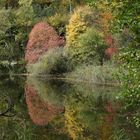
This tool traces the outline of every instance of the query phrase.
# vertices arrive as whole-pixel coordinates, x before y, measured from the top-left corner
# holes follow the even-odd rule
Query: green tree
[[[140,115],[139,111],[138,106],[140,106],[140,72],[139,74],[140,66],[140,30],[139,32],[140,24],[140,15],[139,17],[140,12],[139,7],[140,9],[140,5],[139,1],[135,0],[127,0],[125,1],[117,1],[118,3],[117,7],[118,7],[116,14],[117,20],[117,30],[121,31],[122,30],[125,28],[130,32],[132,37],[130,42],[126,48],[120,50],[119,60],[121,61],[120,70],[120,79],[123,91],[122,89],[122,91],[121,95],[123,98],[125,102],[125,109],[130,110],[131,110],[134,112],[132,116],[127,118],[129,119],[131,123],[134,123],[136,127],[140,127]]]

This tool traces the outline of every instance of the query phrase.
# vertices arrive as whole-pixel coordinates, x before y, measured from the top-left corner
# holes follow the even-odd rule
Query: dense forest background
[[[59,34],[64,34],[65,26],[68,21],[69,14],[71,13],[74,7],[82,2],[78,1],[50,0],[4,0],[0,1],[0,16],[1,20],[0,25],[0,50],[1,70],[7,71],[12,70],[12,63],[13,65],[16,63],[20,64],[24,64],[24,59],[25,49],[28,39],[28,35],[35,23],[42,21],[46,21],[50,23],[51,25],[55,27]],[[19,72],[23,70],[18,67],[19,68],[18,70]],[[52,17],[49,19],[47,18]]]
[[[0,23],[0,65],[2,70],[9,72],[9,70],[13,70],[13,66],[17,63],[22,65],[25,63],[24,59],[26,44],[27,46],[28,37],[29,33],[35,24],[42,21],[47,22],[52,26],[53,26],[60,36],[64,36],[68,40],[67,42],[73,41],[74,36],[69,34],[75,34],[71,31],[77,29],[78,25],[75,24],[69,21],[75,8],[79,6],[83,6],[87,5],[93,10],[92,13],[89,9],[89,13],[86,13],[86,8],[80,9],[85,11],[85,16],[83,13],[84,18],[89,16],[93,21],[89,21],[89,19],[81,19],[81,22],[77,17],[76,21],[82,24],[82,20],[87,20],[88,25],[84,25],[93,28],[95,27],[102,31],[105,37],[106,38],[112,40],[108,37],[116,35],[114,38],[120,38],[118,42],[120,46],[127,46],[130,41],[131,44],[129,48],[133,48],[137,49],[139,45],[139,3],[137,0],[133,2],[129,0],[124,1],[116,0],[109,1],[107,0],[105,1],[89,0],[37,0],[1,0],[0,5],[1,8],[0,13],[1,22]],[[25,71],[23,67],[18,67],[18,71],[16,68],[14,70],[19,72]],[[66,31],[66,26],[69,24],[72,28],[72,29],[67,28],[67,34]],[[79,29],[78,29],[77,33],[82,32],[80,28],[81,25],[79,24]],[[92,27],[88,24],[94,24],[94,27]],[[99,50],[100,56],[102,52],[103,54],[102,50]],[[111,46],[111,40],[109,44]],[[76,11],[75,14],[76,17]],[[68,37],[65,36],[68,35]]]

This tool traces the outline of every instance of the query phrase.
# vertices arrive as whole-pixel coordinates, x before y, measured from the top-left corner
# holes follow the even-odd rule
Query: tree
[[[126,48],[122,48],[120,51],[119,60],[121,61],[120,70],[120,79],[122,87],[122,90],[121,95],[123,98],[125,102],[125,109],[127,110],[131,110],[133,111],[133,115],[128,117],[128,119],[130,122],[135,124],[135,126],[139,128],[140,126],[140,120],[139,115],[140,117],[139,109],[135,109],[140,107],[140,71],[139,73],[140,66],[140,37],[139,26],[140,20],[139,16],[140,12],[139,10],[140,4],[137,0],[127,0],[125,1],[119,1],[117,6],[119,7],[117,10],[117,23],[119,31],[125,29],[123,28],[127,28],[128,32],[130,32],[130,33],[132,37],[131,41]]]
[[[30,63],[34,63],[38,61],[38,59],[42,56],[40,55],[44,55],[48,50],[48,49],[58,47],[64,44],[64,39],[59,37],[57,34],[57,32],[53,29],[54,28],[50,26],[46,23],[41,22],[37,24],[33,27],[33,28],[29,36],[29,39],[26,49],[27,50],[25,56],[26,61],[30,64]]]

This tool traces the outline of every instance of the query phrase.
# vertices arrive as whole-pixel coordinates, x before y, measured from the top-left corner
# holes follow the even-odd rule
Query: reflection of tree
[[[88,90],[86,88],[78,87],[79,88],[74,90],[76,91],[72,93],[66,98],[65,105],[65,126],[70,137],[75,140],[94,140],[92,139],[99,140],[109,140],[112,134],[113,125],[114,121],[114,117],[116,116],[116,109],[112,103],[111,99],[106,96],[106,93],[109,93],[104,90],[98,91],[96,94],[96,91]],[[100,93],[101,91],[101,95]]]
[[[51,131],[45,131],[43,134],[47,132],[47,136],[45,134],[45,138],[50,134],[50,138],[56,139],[55,134],[63,135],[68,137],[64,139],[83,140],[117,140],[121,138],[120,140],[126,140],[129,136],[133,136],[133,134],[129,135],[128,128],[124,128],[124,130],[120,131],[124,126],[124,121],[122,126],[118,116],[118,112],[120,105],[114,101],[116,94],[112,94],[117,92],[111,88],[101,87],[96,87],[84,84],[76,84],[74,83],[68,84],[58,81],[60,80],[41,81],[41,79],[33,79],[27,80],[27,84],[25,89],[26,91],[26,100],[30,116],[34,123],[38,125],[46,125],[50,122],[47,128],[51,127]],[[65,109],[64,115],[57,115],[64,111],[63,105]]]
[[[96,114],[88,104],[90,104],[90,103],[86,97],[79,95],[70,96],[69,97],[66,101],[65,110],[65,125],[68,133],[72,139],[77,140],[81,140],[79,139],[86,140],[91,140],[96,138],[97,136],[96,132],[99,130],[96,131],[97,126],[102,122],[101,118],[102,117],[98,115],[100,114]],[[96,120],[97,116],[100,121]],[[80,100],[78,99],[80,96]]]
[[[0,81],[0,89],[1,93],[7,93],[8,96],[11,96],[14,101],[16,113],[16,116],[12,117],[0,117],[0,139],[5,140],[37,140],[41,139],[58,140],[67,140],[71,139],[66,135],[68,134],[72,139],[79,140],[130,140],[138,139],[139,133],[136,129],[130,128],[123,118],[125,116],[117,116],[118,112],[119,105],[113,102],[110,97],[114,94],[108,90],[110,89],[105,90],[100,87],[96,89],[94,88],[81,85],[71,84],[71,86],[67,86],[63,83],[58,81],[48,83],[39,81],[35,83],[35,78],[34,83],[30,81],[26,86],[26,99],[30,115],[34,122],[39,125],[44,125],[51,121],[47,127],[43,127],[35,126],[33,124],[28,118],[26,107],[24,103],[24,98],[20,98],[19,102],[19,93],[23,91],[23,87],[21,82],[18,79],[13,81],[6,79],[4,81]],[[62,104],[65,106],[65,112],[63,117],[63,114],[57,115],[63,111]],[[65,103],[59,104],[63,99]],[[55,117],[56,117],[52,122],[51,120]],[[68,94],[63,94],[66,92]]]
[[[75,140],[79,139],[83,139],[82,132],[83,134],[84,128],[84,127],[81,121],[80,120],[79,118],[78,120],[78,116],[77,116],[80,110],[79,106],[76,100],[73,100],[70,96],[70,98],[66,100],[65,111],[65,126],[67,130],[67,131],[71,138]]]
[[[0,111],[5,110],[8,106],[8,104],[12,107],[12,111],[11,109],[4,115],[12,116],[10,117],[6,117],[4,116],[0,117],[0,140],[35,140],[34,138],[35,136],[31,134],[36,134],[35,131],[34,127],[27,119],[27,115],[23,97],[24,91],[24,78],[20,77],[21,78],[17,77],[1,76],[3,77],[0,77],[2,79],[0,82],[0,100],[3,102],[0,102]],[[2,104],[4,107],[4,108],[1,106]],[[16,114],[14,117],[13,115],[16,113]],[[8,103],[6,103],[6,102],[10,102]],[[6,101],[5,103],[5,99]],[[10,101],[7,101],[8,100]]]
[[[30,85],[26,85],[25,89],[26,97],[26,101],[28,108],[29,114],[33,122],[38,125],[47,125],[48,123],[49,122],[55,117],[59,114],[65,110],[61,107],[57,107],[57,105],[53,105],[45,101],[42,100],[44,99],[41,99],[37,93],[37,91],[34,87]]]
[[[13,107],[12,99],[10,97],[3,95],[0,94],[0,116],[11,117],[12,117],[16,114],[14,113],[12,113]]]
[[[7,96],[12,98],[12,102],[14,103],[14,110],[16,111],[16,115],[13,117],[0,117],[0,140],[66,140],[68,139],[66,134],[63,133],[62,129],[61,129],[58,131],[59,130],[57,129],[64,127],[60,125],[61,121],[58,116],[55,120],[55,123],[53,120],[50,125],[47,126],[49,127],[42,127],[34,125],[30,119],[29,118],[29,117],[26,104],[24,98],[24,79],[17,77],[13,79],[9,79],[9,77],[2,77],[0,83],[0,97],[1,95],[2,94],[7,95]],[[54,107],[58,105],[52,105],[48,107],[55,110],[53,110],[53,111],[55,115],[58,111]],[[33,99],[34,100],[42,101],[42,98],[38,98],[41,96],[37,96],[36,98],[36,100],[34,96]],[[31,101],[32,94],[28,94],[30,98],[29,98]],[[62,123],[64,119],[61,116],[63,116],[61,113],[60,117],[62,119]],[[41,107],[43,103],[44,105],[44,100],[40,105]],[[45,103],[49,101],[50,100],[46,100]],[[0,109],[1,107],[1,102],[0,104]],[[57,107],[60,108],[61,111],[61,107]],[[37,111],[36,114],[38,113]],[[0,98],[1,100],[1,96]],[[61,130],[61,134],[60,132]]]
[[[14,106],[15,104],[15,107],[19,99],[23,94],[22,90],[23,88],[23,86],[24,78],[12,77],[13,76],[9,77],[8,75],[6,76],[7,75],[4,75],[0,76],[0,77],[2,80],[0,82],[0,116],[4,116],[5,118],[5,116],[10,117],[14,116],[17,111],[17,109],[15,112]]]
[[[32,77],[28,77],[27,82],[28,85],[33,86],[36,91],[36,93],[40,98],[42,100],[46,102],[50,102],[48,103],[59,106],[63,106],[63,102],[64,96],[67,92],[69,89],[70,88],[68,84],[63,81],[54,79],[47,80],[42,78]]]
[[[101,134],[101,139],[106,140],[110,139],[113,133],[113,128],[115,119],[117,115],[117,112],[120,107],[118,103],[113,104],[112,102],[108,101],[108,102],[104,104],[104,109],[106,113],[103,118],[103,122],[101,126],[100,125],[101,129],[101,133],[102,135]]]

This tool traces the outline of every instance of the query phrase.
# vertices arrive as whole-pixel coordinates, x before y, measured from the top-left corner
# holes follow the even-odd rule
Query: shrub
[[[56,49],[51,49],[46,53],[42,56],[40,58],[35,64],[28,64],[27,67],[27,71],[32,74],[36,75],[43,74],[60,74],[66,72],[67,70],[66,58],[63,55],[63,48],[54,48]]]
[[[117,84],[117,81],[114,75],[116,74],[118,70],[114,65],[106,64],[107,65],[99,66],[88,65],[83,65],[78,67],[73,71],[68,74],[67,73],[67,78],[71,78],[80,81],[78,80],[82,81],[85,81],[93,83],[104,84],[114,85]]]
[[[86,32],[82,34],[78,37],[77,42],[78,42],[76,47],[68,47],[66,50],[69,56],[71,61],[75,63],[82,64],[80,63],[91,64],[103,64],[103,60],[105,57],[105,50],[107,47],[107,46],[104,40],[104,34],[98,31],[93,28],[88,28]]]
[[[53,29],[54,28],[50,26],[46,23],[41,22],[37,24],[36,24],[32,30],[29,36],[29,40],[27,45],[26,50],[25,58],[28,63],[34,63],[38,60],[40,56],[44,54],[49,48],[53,48],[63,45],[64,41],[64,39],[59,37],[57,34],[57,32]]]

